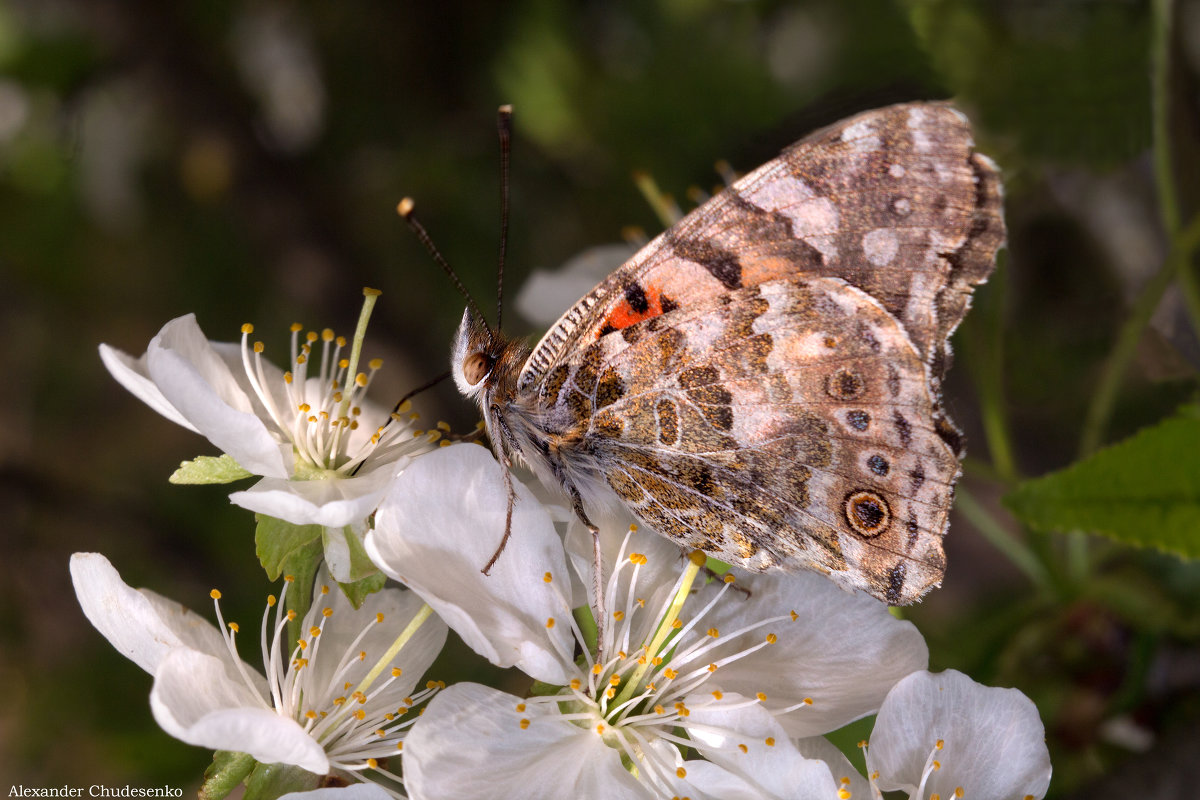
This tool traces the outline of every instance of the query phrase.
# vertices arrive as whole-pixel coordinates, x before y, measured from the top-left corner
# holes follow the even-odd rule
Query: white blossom
[[[103,555],[79,552],[71,558],[71,573],[78,599],[88,619],[121,652],[154,677],[149,703],[156,721],[169,734],[188,743],[216,749],[248,753],[261,763],[287,763],[320,775],[332,773],[364,781],[368,775],[398,785],[398,776],[387,770],[386,759],[398,756],[415,714],[406,713],[438,688],[432,683],[415,692],[417,682],[442,648],[447,630],[413,592],[388,588],[368,596],[356,610],[339,590],[329,591],[326,575],[318,575],[312,606],[301,622],[299,644],[289,653],[284,642],[292,612],[284,613],[288,581],[278,600],[269,596],[259,633],[262,673],[240,658],[236,643],[240,625],[222,618],[217,590],[212,593],[221,629],[185,608],[149,590],[129,588]]]
[[[503,534],[507,502],[499,467],[484,449],[464,444],[425,456],[398,478],[376,515],[376,528],[365,538],[366,551],[384,572],[412,587],[474,649],[499,666],[515,666],[549,687],[549,693],[524,698],[472,683],[452,686],[433,700],[411,734],[404,761],[408,790],[417,798],[564,796],[626,797],[667,796],[693,773],[680,748],[732,748],[752,740],[767,722],[779,725],[780,737],[822,734],[876,709],[895,681],[927,663],[927,649],[914,627],[891,616],[884,605],[865,595],[850,595],[817,575],[764,575],[706,583],[702,554],[685,557],[666,539],[643,531],[605,539],[607,610],[599,661],[572,613],[590,580],[591,542],[575,524],[566,549],[547,511],[519,484],[511,542],[487,577],[480,572]],[[567,566],[569,559],[584,573],[573,581]],[[812,785],[822,784],[818,767]]]

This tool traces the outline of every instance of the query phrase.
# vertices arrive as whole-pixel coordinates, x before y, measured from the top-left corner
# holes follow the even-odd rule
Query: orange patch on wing
[[[629,298],[623,298],[609,313],[605,319],[605,329],[621,330],[643,321],[663,314],[661,289],[651,286],[646,286],[642,292],[645,299],[645,309],[638,311],[630,302]]]

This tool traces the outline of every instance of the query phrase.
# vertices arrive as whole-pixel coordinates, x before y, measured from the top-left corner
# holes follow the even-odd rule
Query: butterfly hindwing
[[[864,589],[895,603],[911,602],[940,579],[943,563],[941,542],[957,460],[929,423],[932,405],[919,356],[891,316],[872,299],[839,279],[816,278],[773,281],[727,293],[699,306],[673,311],[606,335],[567,363],[557,395],[542,398],[587,426],[590,457],[605,465],[604,478],[619,498],[644,521],[683,546],[701,549],[748,569],[815,567],[847,586]]]

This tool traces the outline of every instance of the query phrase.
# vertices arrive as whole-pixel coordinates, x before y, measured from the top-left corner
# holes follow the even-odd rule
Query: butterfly
[[[961,434],[943,410],[940,387],[951,356],[948,339],[969,308],[973,288],[988,277],[1005,236],[1001,185],[995,163],[975,150],[967,118],[945,102],[903,104],[865,112],[812,134],[729,186],[662,233],[566,311],[533,348],[488,326],[475,306],[466,309],[453,346],[451,371],[460,392],[478,403],[496,454],[504,463],[525,462],[544,484],[565,494],[578,517],[596,534],[589,514],[617,501],[661,535],[739,567],[756,571],[809,569],[896,606],[914,602],[942,580],[945,564],[943,541],[963,451]]]

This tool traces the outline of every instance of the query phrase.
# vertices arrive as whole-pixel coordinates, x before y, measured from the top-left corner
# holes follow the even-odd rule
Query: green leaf
[[[347,598],[356,609],[360,607],[367,596],[382,589],[386,581],[386,576],[376,570],[375,574],[350,583],[338,583]]]
[[[1039,530],[1090,531],[1136,547],[1150,547],[1188,558],[1200,557],[1200,422],[1193,408],[1134,435],[1056,473],[1021,483],[1003,502],[1024,522]]]
[[[168,478],[171,484],[225,484],[253,476],[253,474],[244,469],[227,453],[218,457],[200,456],[190,461],[181,462],[180,467]]]
[[[275,800],[287,793],[309,791],[318,788],[322,778],[297,766],[276,763],[274,764],[258,764],[246,782],[245,800]]]
[[[318,525],[299,526],[278,519],[256,514],[257,525],[255,537],[257,555],[270,580],[275,581],[282,575],[291,576],[293,580],[287,591],[287,608],[296,612],[296,617],[289,622],[289,643],[293,644],[298,638],[301,623],[311,604],[313,583],[323,556],[322,536],[324,528]]]
[[[257,762],[251,756],[244,753],[228,751],[215,751],[212,764],[204,772],[204,782],[198,793],[199,800],[222,800],[250,774]]]

